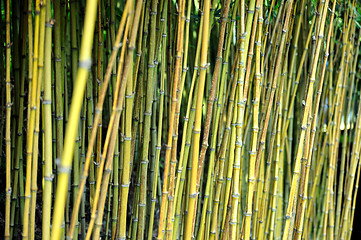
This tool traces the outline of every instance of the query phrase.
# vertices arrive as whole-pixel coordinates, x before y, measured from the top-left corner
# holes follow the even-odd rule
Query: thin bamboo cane
[[[10,171],[14,173],[12,181],[13,183],[11,198],[10,209],[10,238],[13,239],[13,232],[15,217],[15,213],[17,189],[18,178],[19,166],[15,161],[20,162],[17,160],[15,160],[16,150],[16,136],[15,136],[17,125],[16,119],[19,114],[15,114],[20,111],[19,110],[20,97],[19,95],[20,91],[19,86],[20,88],[20,53],[21,49],[20,44],[21,40],[19,28],[19,23],[21,20],[19,14],[19,7],[12,3],[12,21],[11,23],[14,41],[13,42],[14,49],[13,54],[13,61],[12,68],[13,66],[14,84],[15,85],[14,92],[17,94],[14,94],[14,107],[12,110],[16,113],[12,115],[13,124],[13,129],[15,130],[11,132],[12,136],[10,136],[11,142],[11,153],[10,151],[12,169]]]
[[[161,151],[162,133],[164,101],[165,74],[166,68],[165,64],[166,62],[166,50],[165,52],[166,44],[166,28],[167,20],[165,17],[167,14],[167,9],[168,7],[167,0],[163,2],[163,9],[161,21],[163,23],[161,27],[162,31],[162,41],[161,62],[161,74],[159,94],[160,94],[159,107],[158,127],[156,145],[157,143],[156,149],[156,153],[154,167],[154,179],[152,183],[151,209],[150,210],[150,220],[148,234],[148,240],[151,240],[153,237],[153,229],[154,219],[156,200],[157,186],[158,180],[159,162]]]
[[[62,66],[61,61],[62,63],[61,48],[61,22],[62,24],[60,9],[60,0],[54,0],[53,4],[54,14],[54,57],[55,83],[55,104],[56,114],[55,118],[56,124],[56,159],[60,159],[62,155],[63,149],[63,138],[64,134],[63,129],[64,107],[62,94],[63,94],[64,83],[62,77],[63,76],[62,71]],[[57,168],[57,165],[53,166]]]
[[[42,238],[46,240],[50,239],[51,206],[52,202],[51,200],[52,190],[53,171],[52,160],[52,140],[51,105],[51,69],[51,53],[52,33],[52,29],[53,23],[51,19],[51,4],[50,2],[46,5],[45,34],[44,77],[44,89],[43,112],[44,138],[44,175],[43,180],[44,178],[43,211],[43,217],[42,234]]]
[[[25,88],[25,69],[26,35],[27,29],[26,18],[26,14],[22,14],[20,21],[21,23],[20,28],[20,32],[22,37],[20,38],[21,44],[21,51],[19,56],[21,56],[20,64],[19,68],[21,72],[20,71],[20,75],[19,86],[17,90],[19,92],[18,109],[19,114],[18,119],[14,120],[17,121],[17,131],[16,135],[15,151],[14,170],[13,185],[11,209],[10,230],[10,239],[18,236],[14,233],[14,229],[16,213],[16,207],[20,213],[20,219],[23,219],[23,199],[19,200],[18,195],[23,195],[23,182],[22,178],[23,176],[21,172],[22,166],[22,149],[24,117],[24,111],[21,109],[24,109]],[[22,10],[24,11],[27,6],[25,5]]]
[[[157,0],[153,0],[151,4],[150,13],[150,34],[148,54],[148,67],[147,90],[147,97],[145,105],[144,114],[144,121],[143,140],[144,144],[142,150],[142,156],[140,174],[141,175],[140,182],[140,191],[138,207],[139,207],[138,226],[137,239],[144,239],[145,221],[146,194],[147,184],[147,171],[149,160],[148,161],[149,149],[150,133],[153,97],[154,91],[154,73],[156,65],[154,64],[155,54],[155,45],[156,37],[155,26],[156,22],[157,6],[158,2]]]
[[[6,186],[5,221],[5,226],[4,239],[10,239],[10,215],[11,193],[12,193],[11,184],[11,128],[10,130],[11,124],[11,97],[10,74],[10,61],[11,55],[10,32],[10,2],[11,1],[7,0],[6,5],[6,61],[6,71],[5,75],[6,79],[5,78],[6,92],[6,131],[5,135],[6,151]]]
[[[167,238],[171,238],[173,229],[174,215],[175,211],[174,209],[176,184],[175,177],[176,176],[177,154],[178,131],[180,111],[182,101],[181,100],[181,93],[183,92],[185,80],[187,73],[186,68],[187,70],[188,52],[187,50],[189,45],[189,27],[190,21],[185,21],[190,18],[191,6],[192,2],[190,1],[188,2],[187,11],[187,17],[185,14],[185,1],[182,1],[183,6],[181,6],[180,14],[184,14],[180,21],[178,27],[183,28],[182,32],[185,32],[184,43],[183,49],[186,49],[181,57],[180,62],[176,62],[179,64],[183,64],[182,72],[179,71],[178,75],[173,76],[179,78],[177,88],[177,99],[179,99],[176,105],[175,113],[174,126],[174,130],[172,144],[172,148],[170,166],[169,186],[168,195],[167,225],[166,230]],[[182,163],[180,161],[178,165]],[[182,41],[180,44],[183,45]],[[185,29],[184,28],[186,24]]]

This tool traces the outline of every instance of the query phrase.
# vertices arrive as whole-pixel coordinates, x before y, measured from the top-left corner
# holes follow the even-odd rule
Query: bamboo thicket
[[[0,214],[4,239],[211,239],[357,239],[359,215],[358,192],[361,168],[359,159],[361,130],[360,66],[361,4],[354,0],[201,0],[146,0],[2,0],[1,4],[0,59],[0,165],[4,190],[0,198],[3,207]]]

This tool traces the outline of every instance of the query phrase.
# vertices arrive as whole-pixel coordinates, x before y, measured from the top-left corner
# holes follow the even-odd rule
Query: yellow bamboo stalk
[[[80,204],[89,170],[90,162],[92,158],[93,149],[95,142],[97,134],[97,126],[100,120],[104,101],[112,71],[120,45],[121,38],[125,25],[131,1],[128,1],[125,6],[123,15],[121,20],[113,47],[113,48],[104,79],[102,88],[95,111],[95,114],[93,126],[86,156],[82,175],[79,187],[78,195],[76,196],[76,200],[74,203],[72,216],[70,225],[67,234],[70,239],[72,238],[75,224],[76,217],[79,210]],[[120,59],[120,63],[125,59],[121,57]],[[117,85],[119,85],[119,80],[117,80]],[[118,67],[122,67],[121,63]],[[114,87],[117,89],[117,86]]]
[[[88,72],[91,65],[91,61],[92,45],[93,41],[97,6],[97,0],[87,0],[84,23],[84,31],[81,43],[81,46],[79,58],[79,66],[74,89],[76,89],[73,95],[70,110],[68,124],[66,129],[63,153],[61,161],[58,167],[56,197],[55,199],[52,228],[51,239],[57,240],[60,239],[61,227],[64,215],[64,209],[66,201],[68,184],[70,175],[74,151],[75,140],[78,127],[79,117],[83,100],[83,97],[89,72]]]
[[[44,138],[44,166],[43,187],[44,189],[43,198],[42,239],[46,240],[50,239],[51,207],[52,203],[51,197],[52,189],[53,174],[52,157],[52,128],[51,105],[51,55],[52,51],[51,47],[52,39],[52,32],[51,9],[51,5],[49,2],[46,6],[46,11],[45,48],[44,77],[44,89],[43,112]]]
[[[196,198],[197,196],[196,187],[198,168],[199,149],[200,137],[202,114],[202,109],[204,89],[205,84],[206,72],[208,66],[207,61],[208,46],[209,34],[209,26],[210,4],[210,0],[204,0],[204,4],[203,15],[204,13],[202,44],[200,63],[200,71],[198,91],[197,95],[196,110],[195,120],[193,132],[192,162],[192,167],[190,184],[188,212],[185,229],[185,239],[191,239],[193,234],[192,229],[194,214],[196,207]]]
[[[25,197],[24,209],[23,226],[23,234],[22,232],[23,239],[28,239],[30,223],[29,221],[29,217],[31,194],[31,182],[32,166],[33,156],[34,134],[36,117],[37,105],[37,94],[38,82],[38,67],[39,45],[40,16],[40,1],[38,0],[36,2],[36,7],[35,11],[39,12],[35,16],[34,42],[33,70],[33,79],[31,85],[31,94],[30,111],[29,130],[27,138],[27,165],[26,174]]]

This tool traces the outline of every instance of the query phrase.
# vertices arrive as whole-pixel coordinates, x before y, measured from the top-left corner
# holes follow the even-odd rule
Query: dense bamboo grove
[[[198,240],[229,239],[351,239],[354,222],[361,163],[359,154],[361,150],[361,93],[360,78],[361,4],[354,0],[146,0],[2,0],[0,24],[0,165],[3,193],[0,197],[4,239],[194,239]]]

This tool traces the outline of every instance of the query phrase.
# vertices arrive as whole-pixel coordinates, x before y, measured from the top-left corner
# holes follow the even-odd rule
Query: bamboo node
[[[88,71],[90,68],[92,64],[92,63],[91,59],[85,59],[81,61],[80,60],[78,64],[79,68],[83,68]]]
[[[48,22],[46,22],[45,25],[45,27],[52,28],[53,28],[54,22],[52,21]]]
[[[243,146],[242,141],[236,141],[235,144],[236,147],[240,147],[241,148]]]
[[[70,174],[71,170],[71,168],[66,166],[58,166],[58,173],[63,174],[61,173]]]
[[[44,176],[44,180],[47,181],[52,182],[54,178],[54,175],[53,174],[49,176]]]
[[[190,198],[196,198],[199,194],[199,192],[196,193],[192,194],[189,195]]]
[[[205,64],[202,68],[202,66],[199,67],[201,71],[202,70],[206,70],[210,65],[210,63]]]
[[[134,97],[134,91],[133,93],[129,95],[125,95],[125,98],[129,99]]]
[[[239,198],[240,196],[240,194],[238,193],[234,194],[232,194],[232,197],[235,198]]]

